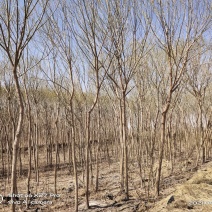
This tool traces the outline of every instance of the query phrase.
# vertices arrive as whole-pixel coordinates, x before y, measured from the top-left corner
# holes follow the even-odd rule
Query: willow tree
[[[163,100],[161,108],[161,142],[160,147],[158,173],[157,173],[155,189],[156,195],[159,195],[160,187],[159,189],[161,174],[162,162],[164,151],[164,146],[166,142],[166,127],[167,115],[169,111],[172,100],[173,94],[179,86],[187,69],[188,62],[195,54],[193,47],[201,38],[209,28],[211,23],[211,2],[208,0],[204,0],[200,2],[196,0],[188,0],[184,1],[172,0],[155,0],[151,2],[151,9],[154,15],[152,27],[152,31],[154,34],[158,48],[164,51],[166,57],[167,65],[163,71],[163,81],[166,82],[163,96]]]
[[[52,71],[53,79],[48,78],[54,85],[55,90],[58,98],[61,103],[65,107],[66,111],[66,118],[67,122],[71,129],[70,132],[71,142],[71,146],[73,166],[75,183],[75,211],[78,211],[78,181],[76,159],[76,150],[75,145],[76,139],[76,135],[75,106],[74,101],[76,90],[76,83],[74,79],[76,75],[77,70],[76,66],[76,58],[75,54],[76,48],[74,44],[73,28],[73,24],[72,7],[73,3],[69,3],[65,1],[58,4],[53,16],[50,19],[48,23],[45,27],[45,32],[44,45],[48,44],[51,50],[53,49],[52,53],[50,57],[53,55],[54,70]],[[51,8],[51,14],[53,10],[54,12],[54,8]]]
[[[21,75],[19,66],[21,57],[25,49],[29,44],[32,39],[43,23],[44,15],[49,1],[47,0],[43,1],[39,0],[23,1],[24,2],[17,1],[6,0],[0,2],[1,11],[0,16],[0,40],[1,54],[5,56],[4,58],[8,61],[11,72],[12,72],[16,89],[16,94],[18,99],[19,105],[19,113],[18,122],[16,127],[15,136],[13,142],[13,151],[12,166],[11,193],[16,195],[17,191],[16,172],[17,157],[17,153],[19,145],[22,128],[24,113],[24,101],[23,97],[20,83],[20,79]],[[12,204],[12,211],[15,211],[15,204]]]
[[[194,51],[197,52],[195,56],[191,60],[188,65],[187,78],[186,80],[187,84],[187,89],[190,93],[195,99],[197,103],[198,117],[198,128],[197,147],[197,156],[196,165],[197,167],[198,163],[200,155],[201,155],[201,159],[202,163],[206,163],[206,138],[207,140],[204,124],[204,115],[206,112],[206,106],[205,108],[206,102],[207,92],[211,83],[212,79],[211,66],[210,59],[211,61],[211,53],[212,52],[208,51],[208,47],[202,39],[201,42],[200,42],[194,46]]]
[[[89,95],[85,96],[86,105],[85,108],[86,114],[85,127],[86,135],[85,142],[86,140],[85,149],[85,159],[86,163],[85,168],[85,189],[86,207],[89,208],[89,180],[90,172],[89,174],[90,160],[89,156],[90,150],[91,126],[91,117],[92,113],[98,102],[99,97],[102,84],[104,80],[106,71],[108,70],[111,64],[111,59],[104,51],[104,47],[108,33],[107,26],[105,23],[105,16],[104,9],[105,3],[97,0],[85,1],[87,0],[79,0],[71,4],[72,10],[72,14],[74,18],[73,33],[77,47],[79,48],[80,59],[80,68],[85,67],[84,72],[85,79],[83,87],[88,92],[89,87],[95,90],[95,94],[89,100]],[[87,105],[90,100],[91,104]],[[94,87],[93,85],[91,82],[94,82]]]
[[[146,54],[149,48],[148,49],[147,41],[150,29],[151,21],[151,16],[147,11],[143,9],[143,6],[147,6],[147,2],[133,1],[117,1],[107,1],[106,6],[108,31],[109,31],[107,42],[111,44],[112,48],[109,52],[109,48],[105,47],[109,55],[113,58],[111,68],[106,72],[107,76],[107,81],[119,103],[119,118],[120,140],[121,147],[120,160],[120,169],[121,189],[124,190],[126,200],[129,199],[128,172],[128,148],[129,144],[127,140],[128,134],[127,129],[128,125],[127,108],[127,103],[128,95],[134,87],[133,78],[140,65],[142,64],[142,60]]]

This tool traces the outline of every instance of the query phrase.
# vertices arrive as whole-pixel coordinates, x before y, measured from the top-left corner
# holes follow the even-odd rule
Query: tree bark
[[[17,69],[18,68],[14,67],[13,74],[15,80],[16,92],[18,97],[19,105],[19,115],[18,122],[13,143],[13,151],[12,156],[13,154],[12,161],[12,167],[11,186],[11,194],[17,194],[17,179],[16,175],[17,175],[16,171],[17,163],[17,154],[19,146],[20,139],[22,128],[24,113],[24,107],[23,100],[20,87],[18,78],[17,73]],[[15,204],[11,204],[11,208],[12,212],[15,212]],[[12,200],[15,201],[13,197],[12,196]]]

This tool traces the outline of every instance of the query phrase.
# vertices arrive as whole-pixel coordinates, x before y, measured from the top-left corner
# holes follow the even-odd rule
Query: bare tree
[[[202,163],[205,163],[206,159],[206,139],[207,139],[205,131],[206,125],[204,118],[205,108],[205,101],[207,94],[207,89],[208,89],[212,79],[211,72],[211,66],[210,61],[211,57],[209,51],[207,51],[207,47],[202,40],[200,45],[197,43],[194,47],[196,52],[197,52],[195,57],[191,59],[188,65],[187,78],[186,80],[187,86],[188,91],[195,97],[198,107],[198,129],[199,127],[198,134],[199,134],[197,144],[197,156],[196,165],[197,167],[200,155],[200,150],[201,152],[201,159]]]
[[[11,189],[11,193],[13,194],[17,193],[16,171],[17,157],[17,152],[19,144],[23,121],[24,112],[24,108],[22,92],[20,86],[20,74],[19,66],[20,60],[24,50],[31,40],[35,34],[43,24],[43,20],[47,5],[48,5],[48,0],[44,1],[44,2],[39,0],[33,1],[24,1],[23,5],[18,1],[12,1],[8,0],[6,1],[1,1],[1,9],[2,11],[0,15],[0,46],[4,53],[7,57],[9,61],[15,84],[17,97],[19,102],[19,118],[17,126],[13,143],[13,151],[12,170]],[[15,204],[12,204],[12,211],[15,211]]]
[[[149,46],[147,44],[147,40],[149,33],[150,27],[151,21],[150,23],[151,18],[147,12],[142,10],[144,3],[140,3],[137,1],[133,1],[131,2],[127,1],[119,2],[115,1],[107,2],[108,29],[109,31],[108,42],[111,43],[112,49],[106,48],[107,51],[110,56],[114,57],[110,70],[106,72],[108,82],[114,93],[119,102],[119,119],[121,152],[120,159],[120,168],[121,186],[121,190],[124,190],[127,199],[129,198],[128,173],[128,143],[127,139],[128,135],[127,130],[128,126],[127,107],[127,95],[131,92],[134,87],[132,80],[138,68],[142,64],[142,60],[149,49]],[[148,19],[146,19],[141,15],[142,13],[146,15]],[[127,41],[130,37],[130,42]]]
[[[90,152],[91,125],[91,115],[94,109],[97,104],[100,93],[100,89],[104,80],[105,76],[105,72],[109,69],[112,60],[106,55],[105,56],[103,47],[104,47],[108,34],[105,23],[104,16],[105,18],[104,9],[104,3],[96,0],[88,2],[84,0],[82,1],[77,1],[73,11],[73,14],[75,18],[75,24],[73,28],[74,36],[81,53],[85,57],[84,64],[92,71],[89,73],[89,70],[86,70],[85,74],[87,79],[85,83],[85,88],[87,91],[90,82],[89,75],[90,74],[91,78],[94,83],[95,94],[90,107],[86,105],[86,117],[85,123],[86,139],[85,158],[86,162],[85,169],[85,187],[86,207],[89,208],[89,182],[90,176],[89,172],[90,160],[89,156]],[[86,103],[87,105],[88,97],[86,97]],[[81,15],[81,19],[77,18]]]
[[[167,62],[167,67],[162,71],[164,72],[162,75],[165,86],[162,102],[161,117],[161,145],[159,156],[159,163],[155,189],[156,195],[159,195],[160,188],[159,187],[160,183],[162,162],[164,151],[164,146],[166,142],[166,124],[167,116],[172,100],[173,94],[176,90],[180,84],[183,76],[186,71],[188,61],[195,55],[192,48],[196,42],[198,42],[203,35],[207,30],[211,23],[210,1],[205,0],[200,2],[194,1],[178,2],[178,4],[175,0],[169,1],[165,1],[157,0],[152,2],[152,10],[154,13],[154,23],[152,26],[152,30],[154,34],[159,48],[164,51]]]

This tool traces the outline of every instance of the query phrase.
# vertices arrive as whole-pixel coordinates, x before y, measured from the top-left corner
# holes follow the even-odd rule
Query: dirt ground
[[[169,165],[164,160],[163,172],[163,176],[161,184],[161,196],[156,199],[153,196],[153,190],[149,189],[149,198],[147,198],[148,194],[147,184],[142,187],[137,165],[136,163],[131,163],[129,169],[129,188],[130,199],[126,202],[124,194],[120,192],[119,166],[119,162],[115,161],[111,161],[111,163],[103,162],[100,164],[99,185],[99,192],[94,192],[94,185],[91,185],[90,198],[90,203],[91,209],[87,210],[85,208],[85,200],[83,184],[83,177],[81,173],[79,173],[79,211],[106,211],[110,212],[121,211],[127,212],[144,211],[156,212],[177,211],[212,211],[212,167],[212,162],[208,162],[202,166],[198,167],[198,170],[194,169],[191,163],[184,171],[176,169],[174,173],[170,174],[169,169]],[[20,197],[16,204],[17,204],[17,211],[44,211],[59,212],[74,211],[74,183],[73,178],[67,166],[61,166],[57,173],[57,195],[55,195],[54,186],[54,170],[53,168],[47,171],[44,169],[40,170],[39,176],[40,174],[39,185],[35,181],[35,174],[33,171],[30,190],[32,194],[37,194],[36,198],[32,199],[32,203],[28,210],[25,209],[26,189],[26,176],[19,177],[18,184],[18,193]],[[9,187],[6,182],[6,180],[1,180],[1,195],[5,196],[9,194]],[[0,205],[0,211],[4,212],[8,212],[10,205],[3,200]],[[95,183],[95,178],[92,179]]]

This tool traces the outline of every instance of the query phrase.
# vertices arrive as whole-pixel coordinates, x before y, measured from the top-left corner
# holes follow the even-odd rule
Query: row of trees
[[[17,193],[17,162],[19,157],[20,174],[22,167],[22,153],[27,146],[29,160],[28,171],[27,192],[29,192],[32,164],[36,172],[36,180],[39,181],[39,145],[45,146],[47,165],[52,165],[53,151],[55,149],[55,193],[57,193],[57,167],[61,160],[61,148],[63,152],[63,162],[66,163],[66,154],[68,154],[68,162],[73,169],[73,173],[75,180],[75,211],[78,211],[78,187],[79,163],[85,178],[85,189],[86,205],[89,209],[89,198],[90,182],[93,178],[93,165],[95,161],[95,190],[98,191],[99,160],[103,157],[109,159],[118,157],[120,161],[120,186],[129,200],[129,165],[135,161],[139,164],[141,180],[145,177],[143,172],[148,164],[150,168],[148,176],[152,179],[156,197],[160,192],[161,173],[164,157],[171,162],[173,172],[177,161],[183,152],[187,161],[194,153],[193,149],[197,153],[196,162],[197,166],[200,158],[203,163],[211,156],[211,142],[210,138],[211,128],[211,109],[210,105],[211,91],[211,4],[209,0],[165,1],[158,0],[152,1],[124,0],[116,1],[80,0],[56,2],[35,0],[21,2],[8,0],[1,3],[2,12],[0,16],[1,78],[0,92],[2,105],[1,110],[1,153],[2,169],[11,180],[11,193]],[[156,176],[153,169],[155,163],[158,163]],[[14,203],[11,211],[15,211]],[[117,150],[121,145],[121,151]]]

